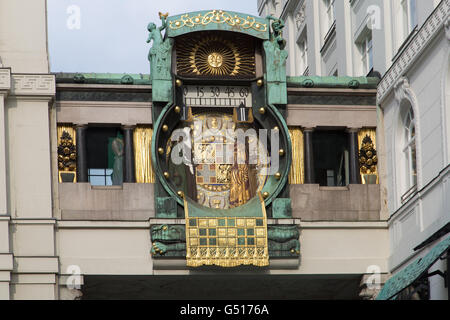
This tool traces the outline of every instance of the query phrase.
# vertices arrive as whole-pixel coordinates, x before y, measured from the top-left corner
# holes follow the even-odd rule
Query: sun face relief
[[[215,68],[219,68],[222,66],[223,62],[223,56],[215,51],[208,56],[208,63],[211,67]]]
[[[228,33],[219,33],[213,34],[209,32],[202,32],[198,35],[182,36],[178,39],[176,44],[177,60],[177,74],[181,76],[190,77],[221,77],[250,79],[254,77],[256,72],[255,61],[255,42],[241,35],[231,37]]]

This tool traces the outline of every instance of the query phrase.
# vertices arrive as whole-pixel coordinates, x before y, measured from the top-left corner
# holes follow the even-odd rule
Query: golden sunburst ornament
[[[254,51],[250,46],[240,46],[240,39],[233,41],[222,36],[210,34],[202,37],[185,38],[177,40],[177,70],[179,75],[190,76],[194,75],[197,76],[203,75],[214,76],[228,76],[232,77],[241,76],[245,77],[254,76],[255,72]]]

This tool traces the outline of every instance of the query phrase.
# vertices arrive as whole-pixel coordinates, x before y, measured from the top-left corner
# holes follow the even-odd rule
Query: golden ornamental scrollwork
[[[255,17],[248,16],[245,18],[234,15],[234,16],[227,12],[222,10],[214,10],[203,14],[199,14],[191,17],[187,14],[181,16],[180,19],[169,22],[169,28],[173,30],[179,29],[183,27],[187,27],[192,28],[198,25],[207,25],[211,23],[222,24],[227,24],[232,27],[239,27],[245,29],[252,29],[256,31],[263,32],[267,31],[267,24],[263,24],[256,21]]]

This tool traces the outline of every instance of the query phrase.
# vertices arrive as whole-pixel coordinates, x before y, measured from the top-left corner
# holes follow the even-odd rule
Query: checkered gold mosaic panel
[[[217,265],[227,267],[242,265],[251,265],[264,266],[268,265],[267,234],[267,225],[264,217],[255,217],[249,218],[245,217],[217,217],[213,218],[189,217],[187,223],[187,256],[188,266],[213,265]]]

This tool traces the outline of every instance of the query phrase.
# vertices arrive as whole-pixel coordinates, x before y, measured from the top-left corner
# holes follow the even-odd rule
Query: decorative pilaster
[[[303,130],[304,140],[304,160],[305,180],[304,184],[314,184],[315,182],[314,164],[313,145],[312,135],[313,135],[314,128],[307,128]]]
[[[9,69],[0,69],[0,215],[4,215],[7,214],[7,196],[6,192],[7,188],[6,181],[6,145],[5,112],[6,114],[5,106],[5,102],[6,98],[9,93],[11,84],[11,77]]]
[[[350,184],[361,184],[361,179],[359,167],[359,162],[358,157],[359,153],[358,144],[358,129],[350,128],[352,129],[348,129],[349,149],[349,181]]]
[[[134,147],[133,142],[133,134],[135,127],[133,126],[123,126],[124,138],[124,146],[125,150],[124,155],[125,155],[124,164],[124,183],[136,183],[135,172]]]
[[[77,145],[76,143],[77,163],[77,182],[81,183],[85,183],[89,182],[88,179],[87,156],[87,146],[86,135],[87,125],[76,125],[76,137]]]

